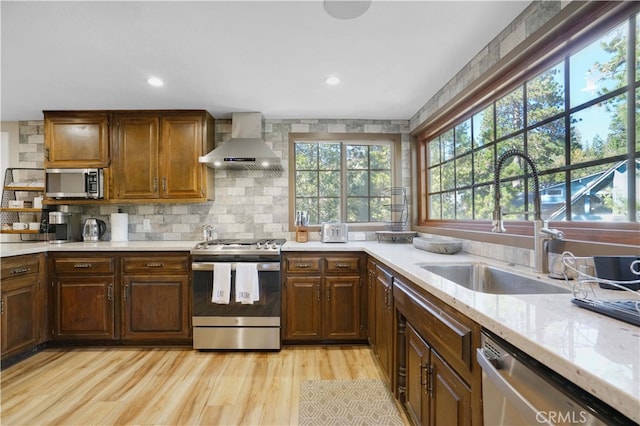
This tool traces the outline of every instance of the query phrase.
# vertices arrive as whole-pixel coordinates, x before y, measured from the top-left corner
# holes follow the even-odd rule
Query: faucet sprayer
[[[516,149],[511,149],[503,153],[498,159],[494,175],[494,207],[492,227],[492,232],[503,233],[507,231],[504,227],[502,216],[508,214],[528,214],[528,211],[503,213],[500,204],[500,173],[507,159],[514,157],[519,157],[523,159],[530,168],[534,183],[534,198],[533,202],[534,212],[534,272],[548,273],[548,262],[545,244],[545,240],[555,239],[564,240],[564,232],[557,230],[548,228],[541,218],[541,203],[539,179],[539,173],[531,157],[524,152]]]

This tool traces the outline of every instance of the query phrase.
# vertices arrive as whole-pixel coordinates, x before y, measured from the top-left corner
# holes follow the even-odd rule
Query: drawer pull
[[[346,269],[350,269],[351,267],[351,265],[349,264],[344,264],[336,263],[335,266],[337,268]]]
[[[309,268],[313,265],[306,263],[308,264],[295,264],[295,267],[298,268]]]
[[[107,288],[107,300],[111,301],[112,299],[113,301],[113,285],[111,284],[109,284]]]
[[[19,274],[26,273],[31,271],[31,268],[27,268],[29,267],[25,268],[20,268],[11,270],[10,274],[14,275],[15,274]]]
[[[92,264],[88,263],[77,263],[79,264],[74,264],[73,267],[79,269],[87,269],[92,267]]]
[[[157,263],[147,263],[146,266],[152,268],[159,267],[163,267],[164,265],[164,264],[160,262],[155,262]]]

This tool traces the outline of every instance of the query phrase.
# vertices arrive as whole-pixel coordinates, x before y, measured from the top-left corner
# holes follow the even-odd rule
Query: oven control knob
[[[277,247],[276,243],[275,242],[271,242],[269,248],[274,249],[278,248]]]
[[[261,242],[257,242],[256,247],[257,249],[261,249],[262,248],[262,244]]]

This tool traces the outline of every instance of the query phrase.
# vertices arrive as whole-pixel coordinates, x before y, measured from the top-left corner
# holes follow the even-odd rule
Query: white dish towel
[[[230,299],[231,279],[231,263],[214,263],[213,278],[212,302],[218,304],[229,304]]]
[[[238,262],[236,265],[235,288],[236,294],[235,293],[236,302],[244,304],[252,304],[260,299],[259,292],[259,285],[257,263],[242,263]]]

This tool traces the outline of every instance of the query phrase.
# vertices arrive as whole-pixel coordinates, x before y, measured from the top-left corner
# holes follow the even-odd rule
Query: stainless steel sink
[[[570,290],[553,284],[500,269],[484,263],[464,263],[462,264],[451,264],[421,265],[421,268],[471,290],[484,293],[499,294],[547,294],[570,293]]]

